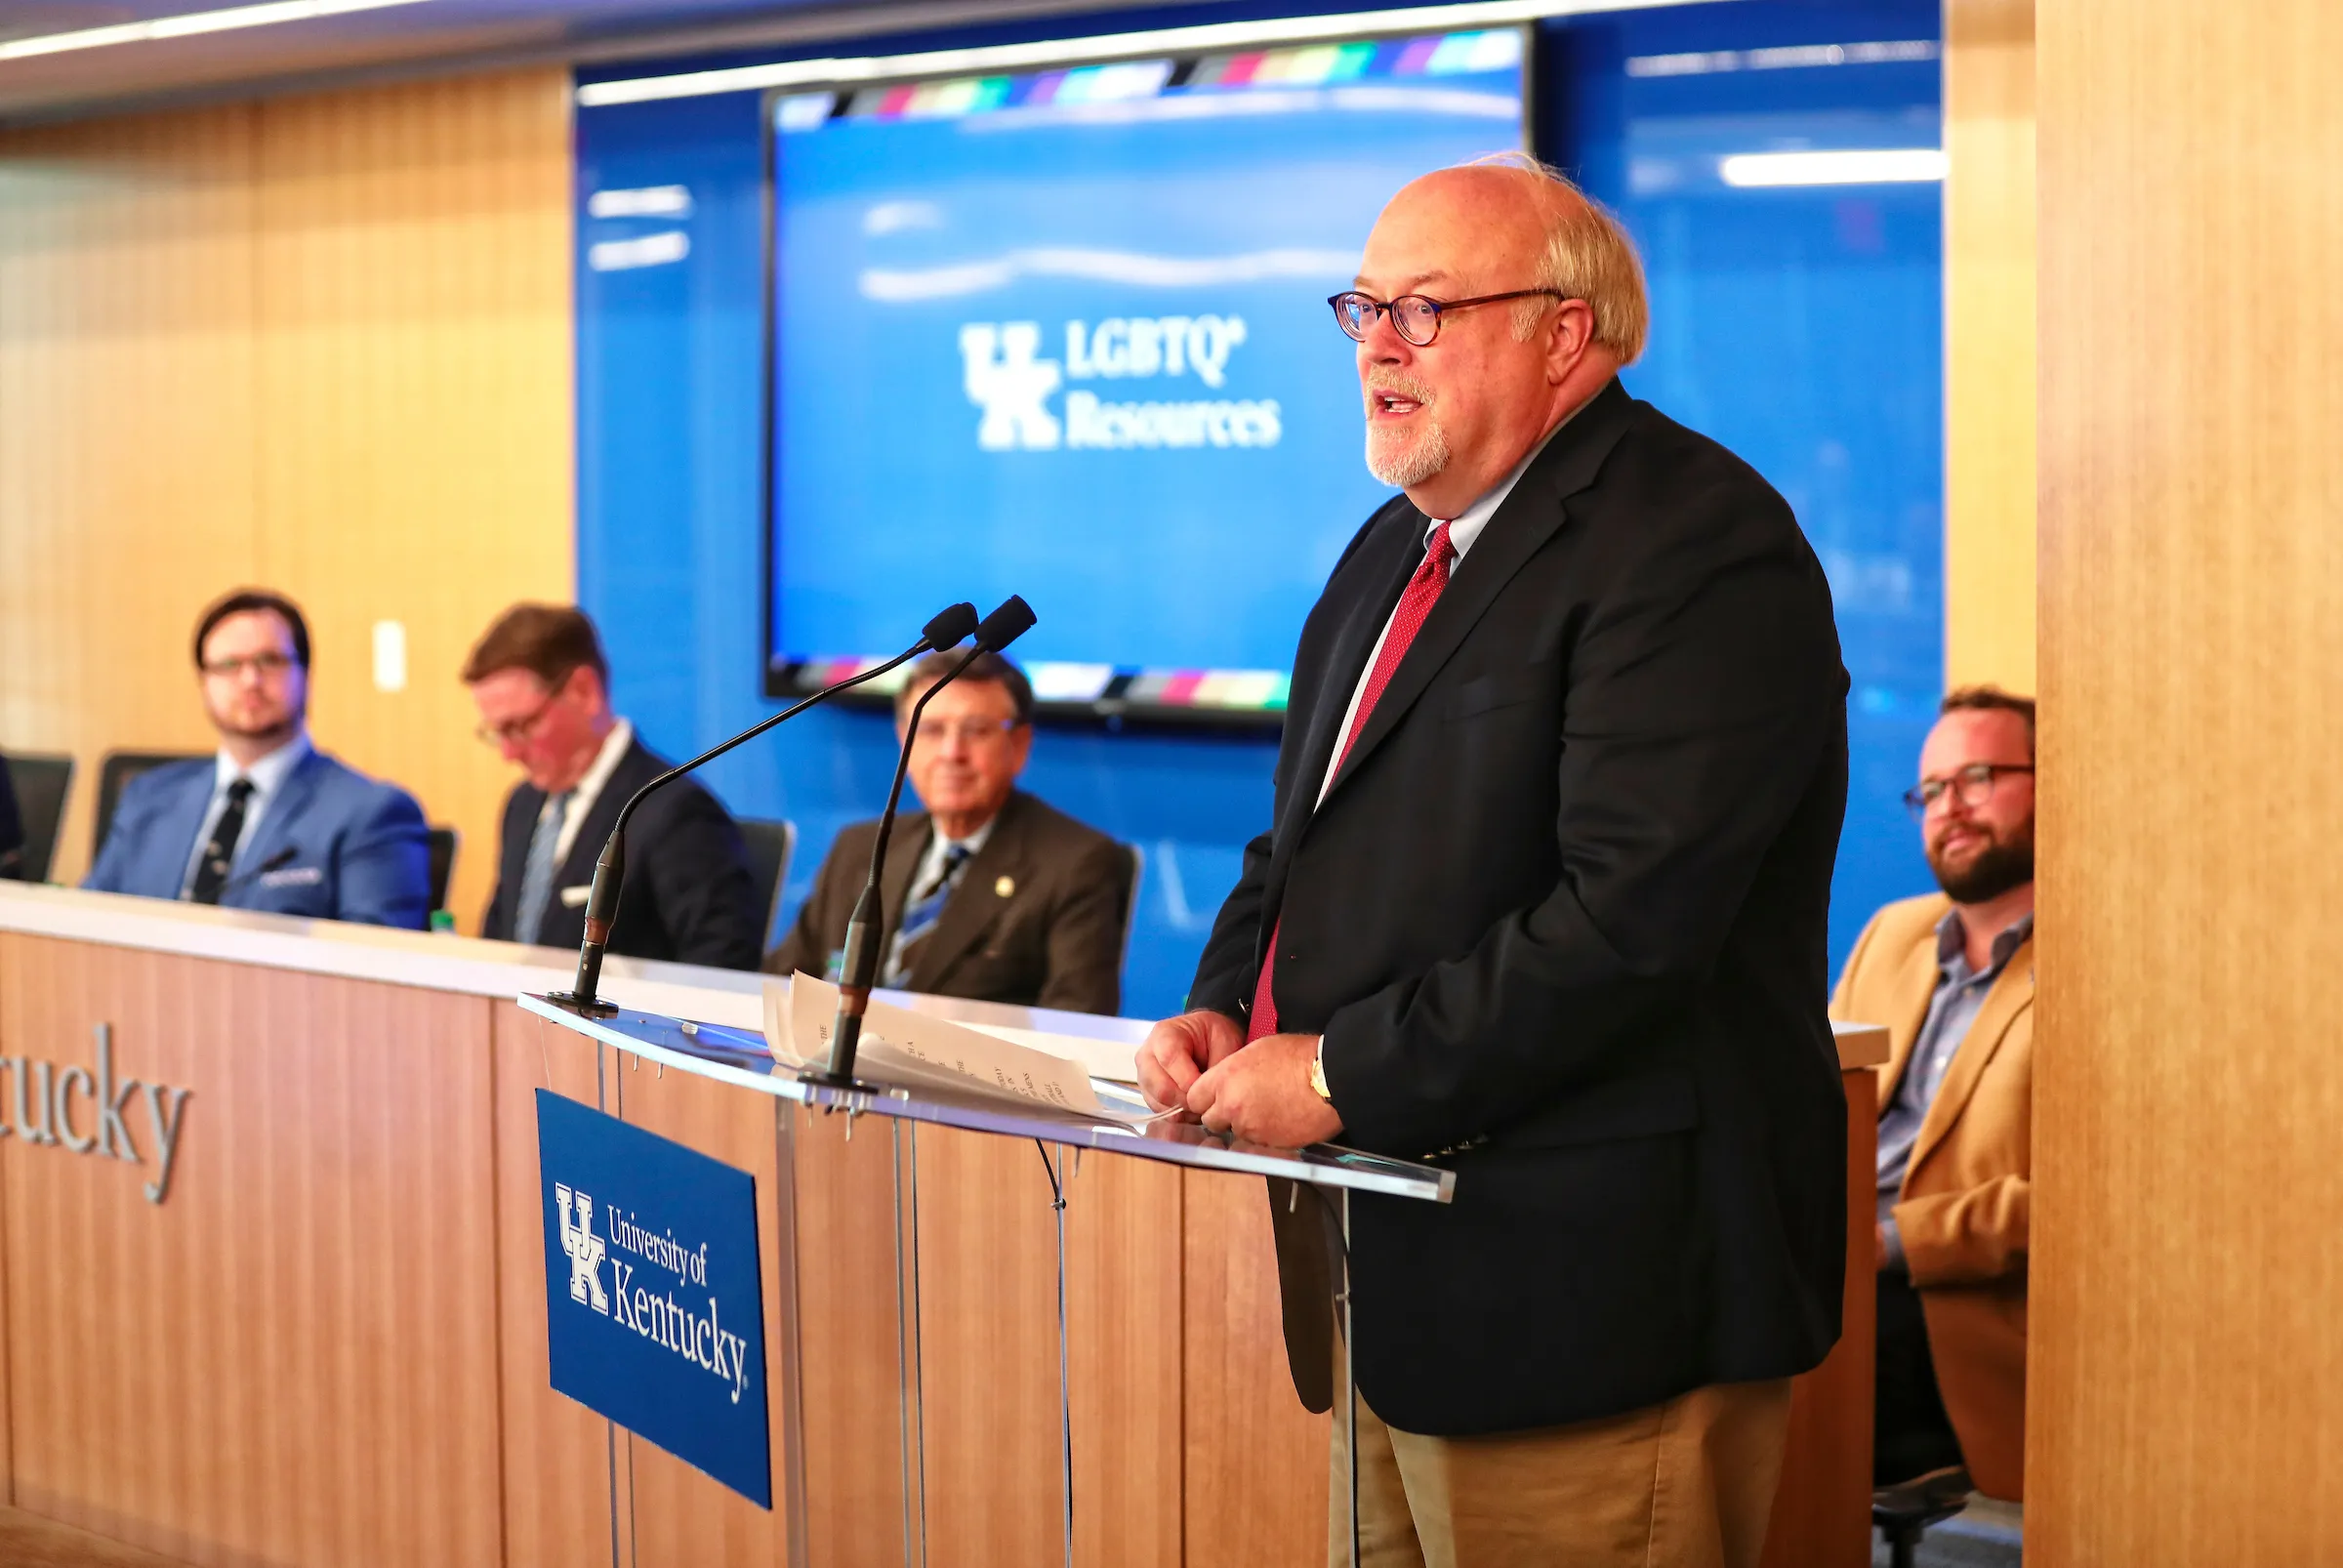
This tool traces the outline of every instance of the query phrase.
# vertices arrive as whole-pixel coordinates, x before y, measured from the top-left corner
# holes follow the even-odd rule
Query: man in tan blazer
[[[1032,748],[1032,690],[1021,670],[997,654],[984,654],[928,704],[911,752],[909,778],[925,810],[899,817],[881,874],[886,939],[879,982],[890,988],[1110,1015],[1119,1010],[1124,936],[1134,865],[1122,845],[1014,787]],[[878,823],[851,823],[839,834],[788,936],[765,959],[766,970],[834,975],[850,916],[866,881]],[[915,663],[897,702],[898,726],[907,722],[912,702],[960,659],[949,653]]]
[[[1874,1472],[1881,1485],[1964,1463],[1978,1490],[2008,1501],[2022,1499],[2034,969],[2034,701],[1989,688],[1968,688],[1950,694],[1921,753],[1920,782],[1906,798],[1921,817],[1925,853],[1944,892],[1895,903],[1877,912],[1858,941],[1831,1002],[1834,1018],[1887,1024],[1892,1034],[1879,1121],[1878,1341]]]

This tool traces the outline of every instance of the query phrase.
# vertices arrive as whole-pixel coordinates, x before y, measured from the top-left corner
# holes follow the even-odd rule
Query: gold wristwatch
[[[1321,1099],[1331,1102],[1331,1092],[1326,1078],[1323,1059],[1324,1042],[1322,1036],[1317,1051],[1313,1057],[1309,1078],[1310,1087]]]

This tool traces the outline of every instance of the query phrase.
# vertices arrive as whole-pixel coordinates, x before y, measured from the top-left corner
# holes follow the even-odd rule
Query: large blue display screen
[[[1350,282],[1367,230],[1391,193],[1418,173],[1522,144],[1522,34],[1508,29],[784,97],[769,104],[773,201],[769,658],[777,664],[896,650],[944,602],[1024,594],[1041,619],[1019,649],[1048,695],[1084,697],[1082,666],[1195,672],[1284,672],[1304,616],[1344,544],[1388,491],[1366,474],[1353,357],[1323,300]],[[1282,706],[1283,682],[1265,673],[1250,689],[1262,706]]]

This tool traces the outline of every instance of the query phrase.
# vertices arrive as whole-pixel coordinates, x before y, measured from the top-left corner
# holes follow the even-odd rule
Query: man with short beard
[[[1755,1568],[1774,1504],[1795,1375],[1817,1365],[1838,1335],[1846,1249],[1845,1101],[1826,1010],[1828,895],[1847,783],[1843,671],[1826,577],[1787,503],[1746,463],[1627,393],[1617,374],[1640,352],[1649,314],[1633,246],[1615,221],[1555,173],[1517,160],[1438,171],[1400,190],[1374,226],[1352,286],[1329,301],[1360,374],[1369,469],[1402,492],[1366,520],[1301,631],[1268,821],[1207,940],[1184,1014],[1155,1026],[1136,1064],[1147,1098],[1251,1141],[1287,1146],[1333,1140],[1453,1170],[1453,1203],[1349,1196],[1345,1331],[1355,1371],[1360,1560],[1373,1567]],[[1335,1258],[1315,1189],[1271,1186],[1291,1373],[1312,1409],[1334,1402]],[[1350,1410],[1333,1422],[1334,1563],[1349,1562]]]
[[[2029,1212],[2034,897],[2035,701],[1985,686],[1951,693],[1920,754],[1920,782],[1905,798],[1921,819],[1925,854],[1943,893],[1902,901],[1877,912],[1857,943],[1832,1002],[1833,1017],[1889,1025],[1892,1054],[1883,1072],[1878,1139],[1877,1355],[1874,1477],[1886,1485],[1964,1464],[1976,1487],[1994,1498],[2021,1500]]]
[[[400,787],[363,775],[311,744],[306,720],[312,646],[307,620],[295,602],[277,593],[245,588],[216,600],[198,620],[191,645],[199,695],[220,742],[216,757],[166,763],[141,773],[126,784],[85,888],[289,915],[413,928],[424,928],[429,911],[429,848],[425,819],[417,802]]]

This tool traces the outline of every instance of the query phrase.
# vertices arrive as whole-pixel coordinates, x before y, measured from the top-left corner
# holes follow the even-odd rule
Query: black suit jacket
[[[934,928],[919,946],[905,986],[911,991],[1105,1014],[1119,1011],[1124,928],[1131,890],[1131,859],[1118,843],[1020,790],[1006,802],[984,846],[965,867]],[[790,932],[765,962],[767,970],[826,974],[831,957],[842,949],[852,909],[865,884],[877,819],[849,825],[839,834]],[[925,812],[899,816],[881,874],[886,935],[890,941],[932,829]]]
[[[1453,1206],[1359,1195],[1351,1199],[1357,1374],[1367,1400],[1395,1427],[1438,1435],[1522,1429],[1622,1413],[1710,1382],[1786,1377],[1816,1365],[1838,1334],[1845,1225],[1844,1104],[1826,1007],[1826,914],[1846,786],[1844,675],[1826,578],[1785,501],[1732,454],[1627,396],[1614,382],[1556,434],[1459,562],[1321,805],[1312,806],[1358,674],[1421,553],[1426,518],[1398,497],[1358,533],[1303,628],[1276,776],[1274,826],[1252,844],[1199,966],[1192,1001],[1242,1017],[1269,932],[1283,920],[1275,981],[1281,1029],[1323,1034],[1327,1079],[1349,1144],[1397,1156],[1441,1158],[1458,1176]],[[1289,1344],[1304,1400],[1324,1400],[1326,1305],[1289,1299]],[[1290,1291],[1324,1292],[1311,1267],[1287,1268]]]
[[[727,812],[695,779],[686,776],[650,796],[629,823],[624,883],[607,951],[624,956],[744,970],[756,969],[761,944],[763,922],[741,835]],[[537,934],[542,945],[575,948],[584,940],[584,894],[620,808],[637,790],[672,765],[636,739],[595,800],[555,878],[554,893]],[[545,793],[523,782],[508,798],[503,817],[499,879],[483,924],[483,936],[511,940],[532,835]]]

